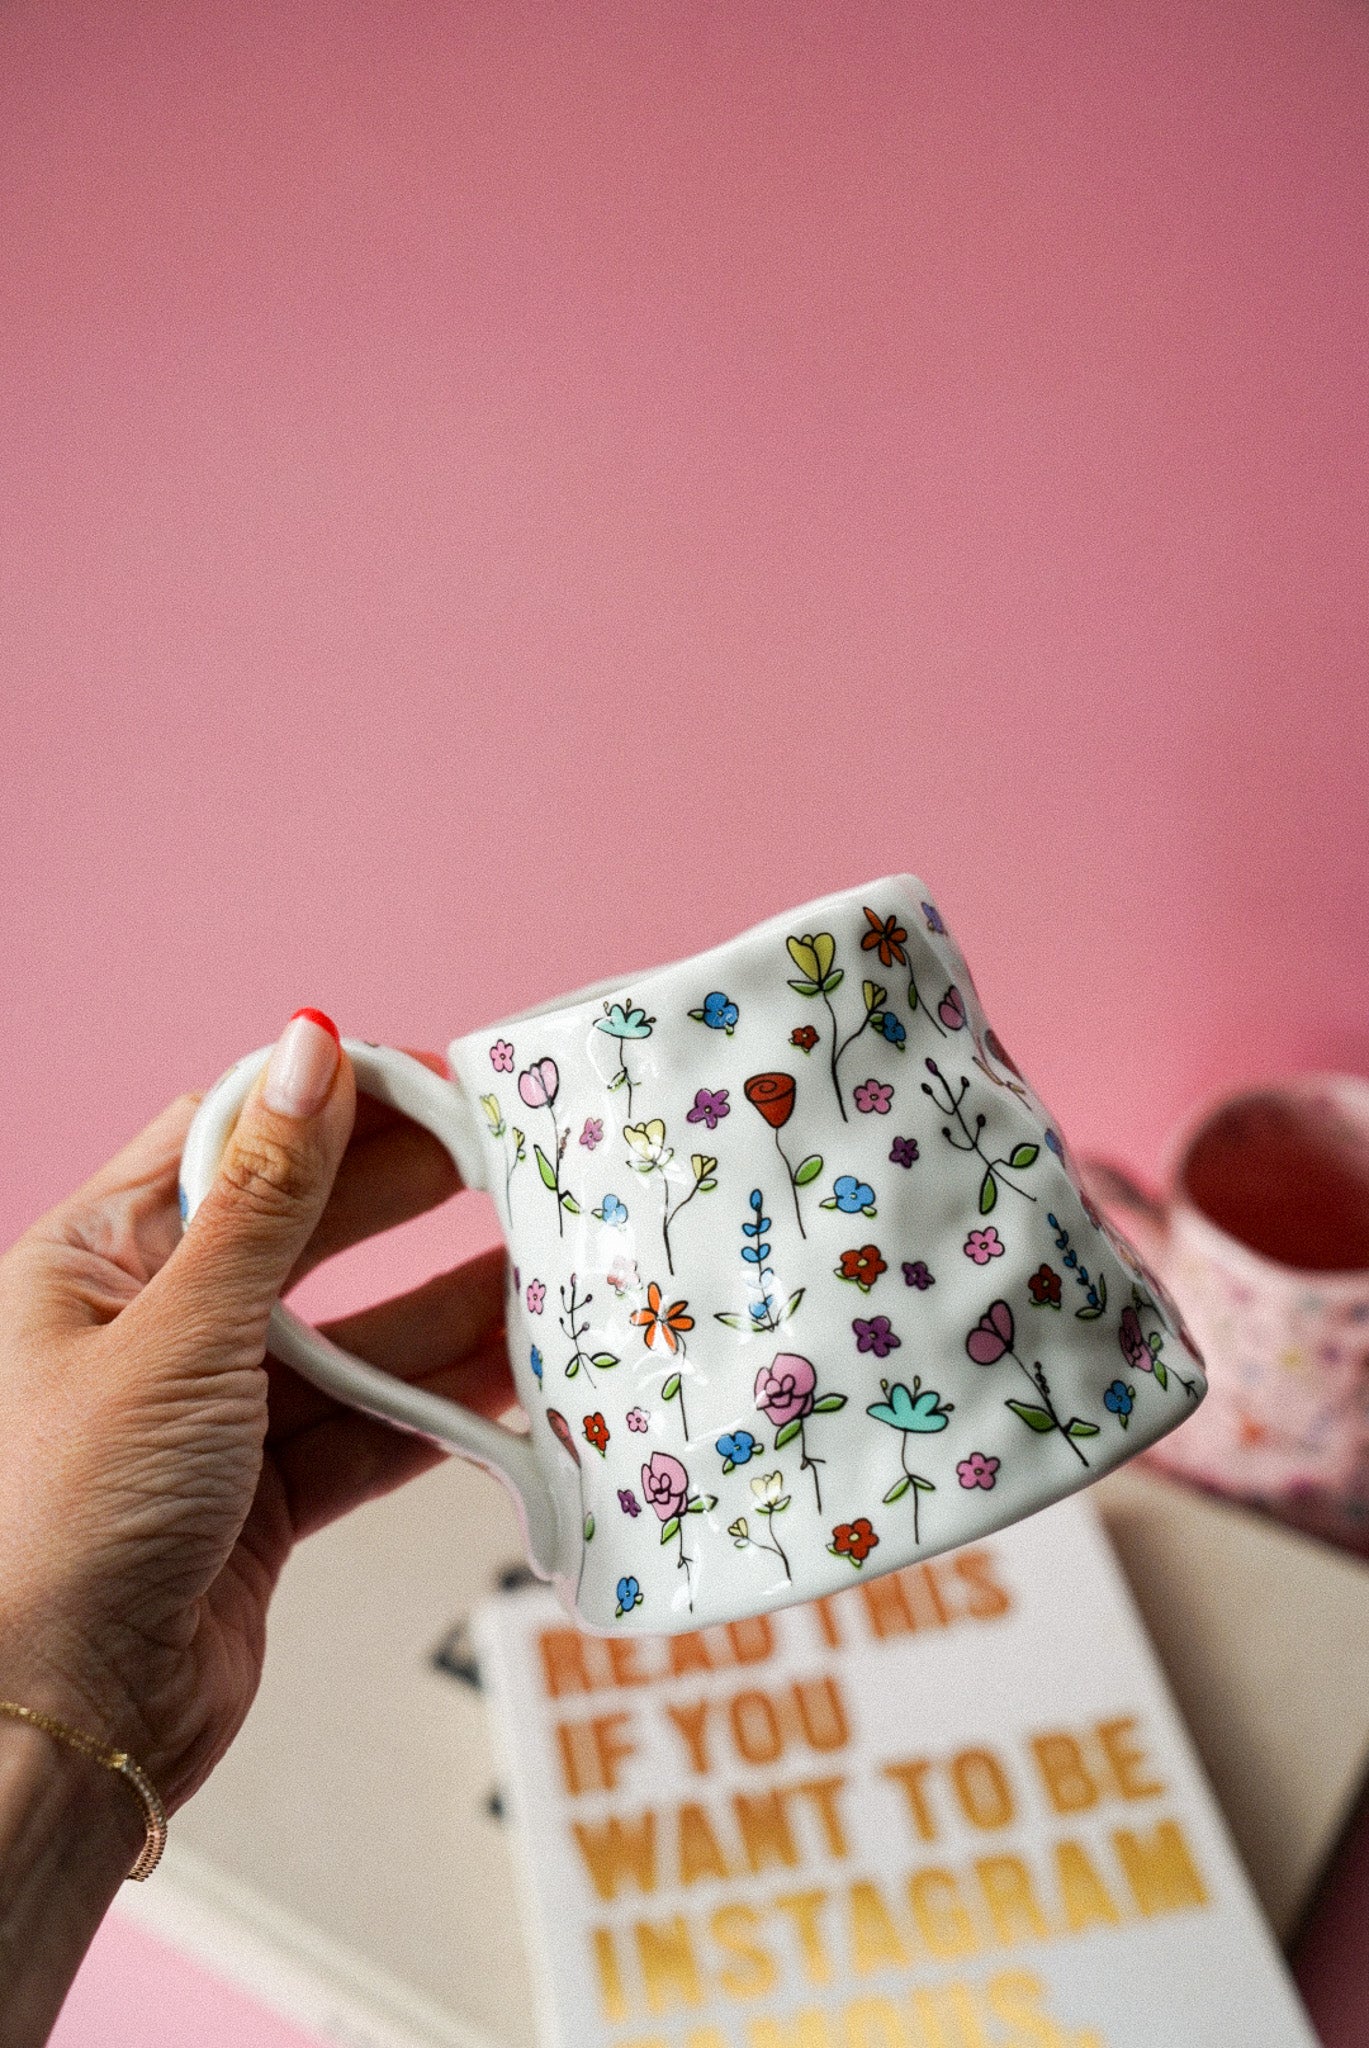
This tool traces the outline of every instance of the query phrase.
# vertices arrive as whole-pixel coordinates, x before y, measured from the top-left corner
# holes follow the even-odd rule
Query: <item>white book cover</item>
[[[475,1621],[524,1894],[541,2048],[1315,2048],[1315,2039],[1228,1835],[1093,1507],[1076,1497],[980,1543],[892,1575],[854,1579],[849,1591],[811,1605],[677,1639],[588,1638],[538,1588],[487,1602]]]

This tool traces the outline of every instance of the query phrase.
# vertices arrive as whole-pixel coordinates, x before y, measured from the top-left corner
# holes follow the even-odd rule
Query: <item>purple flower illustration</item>
[[[618,1491],[618,1501],[622,1512],[630,1517],[635,1518],[639,1516],[641,1511],[640,1504],[632,1490],[621,1487]]]
[[[872,1077],[854,1088],[854,1099],[858,1110],[864,1113],[888,1114],[894,1093],[893,1084],[882,1084]]]
[[[992,1225],[983,1230],[974,1230],[970,1232],[963,1247],[964,1255],[978,1265],[987,1264],[991,1259],[1003,1255],[1006,1249]]]
[[[585,1122],[579,1140],[580,1145],[591,1151],[603,1140],[603,1124],[601,1119],[589,1118]]]
[[[527,1305],[530,1313],[540,1315],[543,1311],[545,1299],[545,1283],[538,1279],[533,1279],[528,1284],[526,1291]]]
[[[857,1339],[857,1350],[862,1353],[872,1352],[879,1359],[884,1359],[893,1348],[900,1348],[901,1340],[893,1333],[888,1316],[880,1315],[867,1320],[853,1319],[852,1327]]]
[[[902,1268],[906,1285],[923,1291],[935,1284],[935,1278],[923,1260],[903,1262]]]
[[[501,1072],[512,1072],[514,1059],[514,1048],[510,1042],[500,1039],[490,1049],[490,1059],[495,1070]]]
[[[635,1433],[645,1433],[649,1425],[649,1415],[639,1407],[635,1407],[627,1412],[626,1421],[628,1429]]]
[[[924,914],[928,930],[941,935],[945,934],[946,928],[938,910],[931,902],[923,901],[920,906]]]
[[[889,1156],[890,1162],[904,1168],[910,1167],[919,1156],[919,1148],[916,1140],[908,1137],[895,1137]]]
[[[714,1092],[702,1087],[696,1093],[693,1106],[687,1113],[687,1121],[694,1123],[704,1123],[710,1132],[716,1128],[718,1121],[731,1113],[728,1098],[728,1089],[724,1088]]]

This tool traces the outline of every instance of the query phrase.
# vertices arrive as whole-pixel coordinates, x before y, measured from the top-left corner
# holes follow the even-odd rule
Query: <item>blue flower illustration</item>
[[[850,1175],[843,1175],[835,1180],[833,1197],[823,1203],[822,1207],[834,1207],[843,1213],[851,1214],[862,1213],[872,1217],[875,1213],[873,1188]]]
[[[1117,1416],[1122,1427],[1126,1429],[1134,1404],[1135,1388],[1124,1383],[1120,1379],[1112,1382],[1103,1395],[1105,1408]]]
[[[645,1038],[651,1034],[654,1019],[648,1018],[643,1008],[631,1005],[630,1001],[626,1007],[621,1003],[605,1004],[605,1017],[595,1020],[596,1028],[620,1040]]]
[[[892,1012],[887,1009],[880,1014],[877,1020],[886,1041],[900,1047],[906,1039],[906,1028]]]
[[[725,1435],[718,1439],[715,1447],[723,1459],[723,1473],[730,1472],[735,1466],[747,1464],[760,1448],[758,1442],[750,1432],[740,1429],[735,1434]]]
[[[730,1036],[739,1017],[738,1006],[722,991],[714,991],[707,995],[701,1010],[691,1011],[690,1016],[703,1022],[711,1029],[723,1030]]]
[[[543,1358],[538,1346],[531,1346],[530,1362],[532,1371],[540,1386],[543,1378]]]
[[[604,1196],[603,1203],[592,1212],[596,1218],[613,1227],[620,1227],[627,1222],[628,1208],[615,1194],[609,1193]]]
[[[634,1577],[624,1577],[618,1582],[616,1590],[618,1603],[616,1611],[616,1618],[620,1618],[629,1613],[638,1605],[642,1603],[643,1598],[638,1580]]]
[[[928,929],[936,933],[944,935],[946,928],[938,911],[932,903],[923,900],[920,906],[925,916]]]
[[[922,1388],[920,1381],[915,1381],[915,1393],[902,1383],[884,1384],[887,1398],[884,1402],[869,1405],[866,1411],[870,1416],[904,1432],[919,1433],[937,1433],[945,1429],[954,1403],[941,1403],[941,1397],[935,1390]]]
[[[1063,1157],[1063,1150],[1061,1140],[1053,1128],[1048,1128],[1044,1135],[1044,1141],[1048,1149],[1058,1157]]]

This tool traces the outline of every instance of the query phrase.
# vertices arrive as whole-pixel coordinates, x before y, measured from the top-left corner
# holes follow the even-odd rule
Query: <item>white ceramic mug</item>
[[[1174,1428],[1203,1394],[1201,1364],[1162,1290],[1084,1196],[1058,1128],[996,1039],[928,888],[903,875],[811,903],[692,959],[593,987],[452,1043],[449,1082],[397,1051],[344,1039],[361,1087],[426,1125],[446,1144],[465,1184],[493,1195],[510,1247],[506,1335],[531,1435],[519,1436],[345,1354],[282,1307],[272,1317],[271,1350],[337,1396],[475,1458],[514,1489],[534,1565],[588,1628],[660,1633],[694,1628],[818,1595],[977,1538],[1082,1486]],[[266,1049],[234,1066],[203,1101],[184,1151],[184,1206],[190,1214],[205,1193]]]

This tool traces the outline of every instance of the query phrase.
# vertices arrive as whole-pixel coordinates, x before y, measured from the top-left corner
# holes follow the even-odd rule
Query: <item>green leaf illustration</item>
[[[806,998],[817,998],[823,991],[819,985],[806,980],[790,979],[787,985],[797,993]]]
[[[1097,1276],[1097,1286],[1099,1297],[1100,1310],[1107,1307],[1107,1289],[1105,1275],[1100,1271]]]
[[[1067,1435],[1072,1438],[1088,1438],[1099,1434],[1099,1426],[1080,1418],[1074,1417],[1069,1422],[1066,1429]]]
[[[592,1541],[595,1533],[595,1521],[593,1515],[588,1515],[585,1521],[584,1528],[584,1540],[588,1542]]]
[[[1020,1170],[1028,1167],[1035,1161],[1040,1149],[1036,1144],[1022,1143],[1014,1148],[1009,1162],[1012,1167]]]
[[[774,1450],[779,1451],[799,1435],[802,1426],[801,1419],[794,1419],[782,1427],[775,1437]]]
[[[580,1360],[577,1354],[572,1360],[565,1370],[565,1376],[572,1379],[578,1375],[580,1368]]]
[[[534,1151],[540,1177],[545,1185],[550,1189],[555,1190],[557,1183],[556,1173],[540,1146],[534,1145]]]
[[[825,978],[821,985],[819,992],[823,994],[832,994],[844,979],[844,970],[836,969]]]
[[[666,1401],[674,1400],[680,1392],[681,1377],[678,1373],[669,1378],[662,1389],[662,1398]]]
[[[1162,1362],[1157,1357],[1153,1369],[1154,1377],[1163,1390],[1167,1391],[1168,1377],[1166,1369]]]
[[[1076,1319],[1090,1321],[1098,1319],[1104,1312],[1103,1306],[1099,1304],[1094,1306],[1084,1306],[1075,1311]],[[1059,1308],[1058,1302],[1048,1305]]]
[[[561,1191],[560,1201],[568,1213],[575,1214],[581,1213],[580,1206],[573,1196],[567,1191]]]
[[[691,1500],[688,1504],[687,1512],[694,1514],[710,1512],[717,1504],[717,1497],[712,1495],[702,1495]]]
[[[791,1496],[785,1495],[774,1502],[765,1504],[757,1510],[768,1516],[782,1512],[790,1505]]]
[[[883,1497],[884,1504],[891,1504],[903,1497],[913,1484],[910,1476],[906,1475],[899,1479]]]
[[[1018,1415],[1036,1433],[1047,1433],[1055,1427],[1049,1414],[1044,1410],[1016,1400],[1008,1400],[1005,1405]]]
[[[814,1403],[814,1412],[821,1413],[835,1412],[845,1406],[847,1402],[847,1396],[840,1394],[828,1394]]]
[[[794,1178],[795,1185],[801,1187],[807,1185],[821,1173],[823,1168],[823,1158],[819,1155],[810,1155],[801,1162],[795,1171]]]
[[[921,1491],[932,1491],[936,1490],[934,1483],[927,1479],[913,1474],[912,1481],[914,1487]]]
[[[718,1184],[716,1178],[708,1178],[698,1182],[698,1192],[708,1192],[714,1190]]]
[[[614,1092],[622,1088],[629,1079],[626,1068],[619,1070],[608,1083],[608,1092]]]
[[[715,1319],[726,1326],[733,1329],[742,1329],[748,1327],[750,1319],[740,1314],[732,1312],[715,1312]]]
[[[704,1017],[704,1012],[702,1008],[692,1010],[688,1013],[691,1019],[698,1021],[703,1021]]]
[[[800,1287],[791,1296],[785,1307],[781,1312],[779,1320],[785,1321],[792,1317],[803,1297],[805,1289]]]
[[[680,1518],[676,1515],[666,1522],[662,1527],[660,1540],[662,1544],[669,1542],[680,1532]]]
[[[998,1192],[996,1180],[990,1168],[985,1173],[980,1187],[978,1207],[981,1214],[988,1214],[995,1206]]]
[[[731,1473],[735,1468],[735,1461],[729,1458],[724,1460],[722,1467],[722,1471],[725,1476]]]
[[[592,1363],[596,1368],[608,1369],[620,1362],[618,1355],[603,1351],[593,1355]]]

